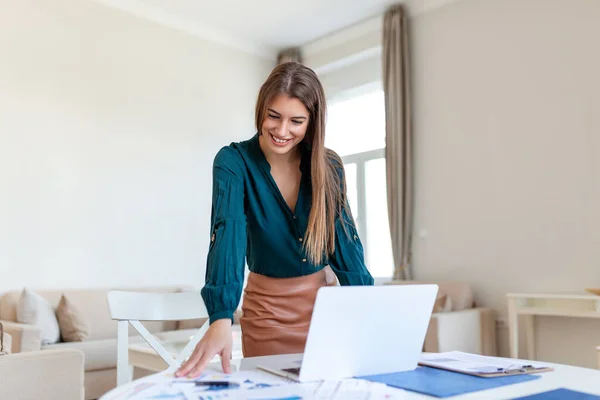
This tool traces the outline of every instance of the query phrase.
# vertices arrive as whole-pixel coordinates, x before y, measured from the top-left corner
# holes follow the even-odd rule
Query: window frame
[[[367,230],[368,212],[366,202],[366,162],[379,159],[385,159],[385,148],[352,154],[341,157],[345,169],[347,164],[356,164],[356,179],[357,201],[357,210],[352,210],[357,214],[353,216],[357,225],[357,229],[363,245],[365,259],[369,260],[368,232]]]
[[[385,159],[385,147],[382,148],[340,156],[345,169],[348,164],[356,164],[356,170],[357,210],[351,210],[353,214],[359,236],[363,245],[365,262],[368,262],[370,253],[367,228],[368,214],[366,196],[366,166],[367,162],[380,159]],[[336,91],[327,96],[327,101],[328,105],[343,101],[375,91],[383,90],[382,81],[378,79],[343,90]],[[380,284],[389,281],[393,278],[393,271],[391,276],[380,276],[374,277],[376,284]]]

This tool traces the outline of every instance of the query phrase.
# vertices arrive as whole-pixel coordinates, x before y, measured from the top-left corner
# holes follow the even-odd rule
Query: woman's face
[[[268,150],[276,154],[282,155],[288,153],[304,139],[309,123],[309,113],[307,109],[301,101],[295,98],[290,97],[286,94],[278,94],[267,107],[266,115],[261,127],[262,139]]]

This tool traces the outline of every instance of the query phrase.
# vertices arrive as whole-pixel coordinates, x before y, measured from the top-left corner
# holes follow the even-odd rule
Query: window
[[[326,146],[337,152],[343,160],[346,174],[348,197],[352,213],[356,221],[358,230],[365,249],[366,263],[372,275],[377,278],[391,277],[393,273],[393,260],[388,218],[385,161],[385,118],[383,90],[379,86],[370,86],[353,90],[329,100],[326,140]]]

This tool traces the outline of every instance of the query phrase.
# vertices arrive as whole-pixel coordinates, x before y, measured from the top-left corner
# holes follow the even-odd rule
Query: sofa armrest
[[[45,350],[7,355],[0,357],[0,376],[5,377],[2,381],[2,398],[11,399],[40,399],[51,400],[84,399],[84,371],[83,367],[84,355],[81,351],[69,349],[63,350]]]
[[[475,308],[463,310],[443,313],[433,313],[425,341],[424,351],[429,352],[444,352],[456,350],[466,352],[493,356],[496,355],[496,342],[495,315],[493,310],[488,308]]]
[[[12,337],[11,353],[15,353],[33,351],[41,350],[41,330],[33,325],[24,324],[1,320],[5,332]]]

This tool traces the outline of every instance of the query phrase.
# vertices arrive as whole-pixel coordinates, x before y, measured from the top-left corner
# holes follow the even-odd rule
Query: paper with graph
[[[383,399],[390,400],[403,399],[403,390],[391,388],[385,385],[362,380],[352,379],[305,384],[294,383],[286,379],[260,371],[242,371],[229,374],[210,372],[205,373],[195,379],[181,378],[176,378],[170,370],[136,380],[120,390],[116,389],[105,396],[101,400],[146,400],[150,399],[163,400],[235,400],[239,399],[256,400],[298,400],[313,399],[376,400]]]

